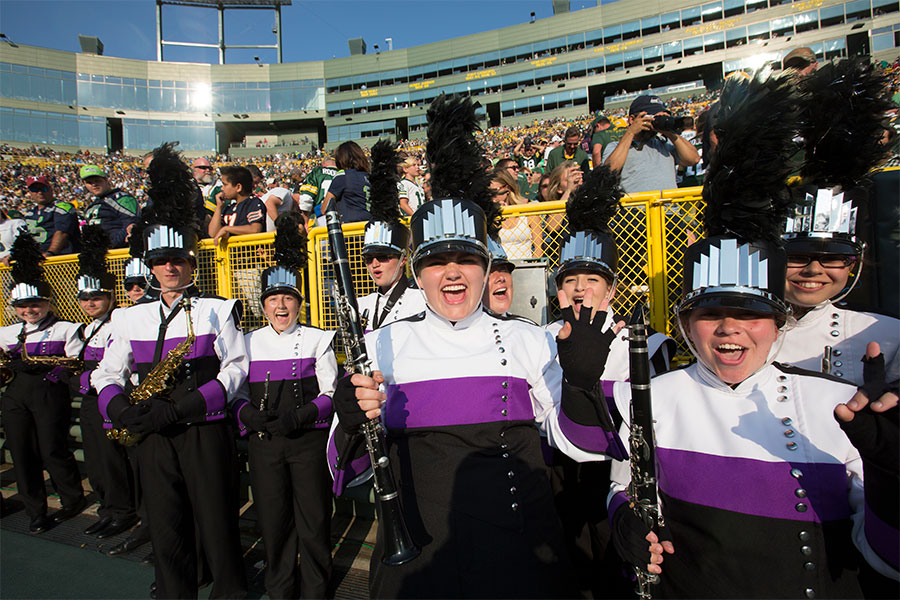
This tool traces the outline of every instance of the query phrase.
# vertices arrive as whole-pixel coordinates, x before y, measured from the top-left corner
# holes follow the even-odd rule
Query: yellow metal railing
[[[628,316],[638,301],[649,296],[652,326],[659,331],[678,338],[672,309],[680,296],[683,249],[701,234],[700,216],[703,208],[699,187],[675,190],[626,196],[622,201],[622,209],[610,224],[619,248],[619,281],[613,309],[620,315]],[[201,241],[198,254],[197,284],[204,292],[243,300],[245,309],[243,327],[246,332],[264,325],[264,320],[258,302],[260,273],[273,262],[272,232],[231,238],[215,247],[210,240]],[[523,243],[511,244],[506,249],[511,259],[545,257],[548,261],[548,274],[552,274],[558,265],[559,251],[567,229],[564,204],[560,202],[526,204],[504,208],[505,228],[522,233]],[[330,293],[330,284],[334,276],[331,263],[326,228],[318,227],[311,230],[308,242],[309,266],[306,275],[308,310],[302,321],[326,329],[336,329],[337,322]],[[45,263],[46,277],[55,290],[55,308],[60,317],[75,321],[86,320],[76,301],[75,278],[77,271],[77,256],[70,255],[49,258]],[[364,223],[345,224],[344,231],[357,295],[362,296],[374,290],[361,256]],[[121,282],[128,257],[127,249],[117,249],[109,253],[109,267]],[[7,306],[11,277],[9,269],[3,266],[0,270],[0,297]],[[127,304],[123,289],[118,285],[116,293],[119,304]],[[12,313],[0,311],[6,324],[10,322]]]

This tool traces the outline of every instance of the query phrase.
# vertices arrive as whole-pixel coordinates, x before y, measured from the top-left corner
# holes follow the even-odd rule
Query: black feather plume
[[[276,234],[274,240],[274,254],[275,264],[302,271],[306,266],[308,258],[307,251],[307,238],[300,230],[300,218],[295,212],[285,212],[276,219]]]
[[[706,203],[704,218],[707,235],[733,235],[743,242],[765,240],[780,245],[785,220],[793,203],[786,182],[791,170],[789,159],[797,151],[793,140],[797,134],[802,96],[792,77],[768,77],[766,73],[758,73],[753,79],[727,79],[721,95],[719,114],[714,128],[718,142],[703,188],[703,198]]]
[[[130,248],[132,257],[141,257],[143,253],[143,230],[151,225],[158,224],[181,228],[187,226],[199,232],[194,205],[198,189],[190,169],[174,148],[176,143],[168,142],[153,150],[153,158],[148,168],[149,187],[147,193],[152,203],[150,209],[142,213],[142,217],[135,225],[132,231]]]
[[[23,227],[19,232],[10,250],[10,255],[13,262],[11,268],[13,280],[17,283],[35,284],[44,280],[44,274],[42,266],[44,258],[39,245],[32,234]]]
[[[399,157],[395,150],[395,145],[387,140],[379,140],[372,148],[371,154],[372,162],[372,171],[369,177],[371,206],[370,213],[374,220],[392,224],[398,222],[402,216],[399,206],[399,193],[398,189],[399,177],[397,169],[399,162]]]
[[[582,184],[574,193],[567,203],[566,208],[570,231],[586,231],[610,234],[609,222],[616,214],[620,207],[620,201],[623,191],[620,186],[618,173],[610,170],[608,165],[601,165],[590,172],[585,178]]]
[[[490,237],[496,238],[502,218],[501,209],[494,200],[490,187],[491,178],[483,163],[484,150],[473,134],[480,129],[475,109],[481,105],[467,98],[442,95],[432,102],[427,113],[428,129],[426,155],[431,175],[432,198],[461,198],[478,204],[484,211],[487,221],[487,232]]]
[[[108,233],[99,225],[86,225],[81,230],[81,239],[82,249],[78,257],[79,265],[78,276],[87,275],[91,277],[100,278],[109,275],[106,259],[106,255],[111,242]]]
[[[864,57],[854,57],[847,60],[826,63],[802,81],[803,90],[807,93],[807,104],[801,134],[804,139],[806,158],[800,174],[806,182],[823,187],[840,186],[844,189],[849,189],[865,181],[867,174],[886,158],[889,148],[881,144],[886,114],[892,107],[887,79]]]

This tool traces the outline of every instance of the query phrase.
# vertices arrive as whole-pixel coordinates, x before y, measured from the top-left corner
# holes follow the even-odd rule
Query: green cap
[[[90,177],[95,176],[99,177],[106,178],[106,174],[102,168],[98,166],[94,165],[83,165],[80,170],[80,178],[83,180]]]

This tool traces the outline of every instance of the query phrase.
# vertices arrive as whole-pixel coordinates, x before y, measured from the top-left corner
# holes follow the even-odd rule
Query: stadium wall
[[[792,48],[807,44],[823,59],[866,51],[876,59],[895,60],[900,30],[897,0],[720,0],[700,3],[695,0],[620,0],[616,2],[477,34],[399,50],[320,61],[266,65],[215,65],[145,61],[58,51],[32,47],[0,45],[0,141],[21,145],[42,144],[64,149],[118,150],[139,154],[167,139],[179,139],[189,155],[228,150],[249,135],[287,135],[304,133],[328,149],[348,139],[370,143],[375,137],[420,137],[428,103],[442,91],[476,95],[484,106],[489,125],[514,125],[552,117],[569,117],[603,109],[606,96],[698,80],[714,90],[729,71],[758,66],[764,59],[777,61]]]

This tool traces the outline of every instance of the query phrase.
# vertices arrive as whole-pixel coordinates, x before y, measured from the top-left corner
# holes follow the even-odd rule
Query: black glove
[[[251,431],[265,431],[268,422],[276,418],[276,416],[268,411],[261,411],[253,405],[248,403],[239,412],[239,418]]]
[[[177,420],[193,420],[206,415],[206,401],[202,394],[198,391],[193,391],[175,401],[177,402],[172,403],[176,411],[177,416]]]
[[[620,557],[626,562],[645,571],[650,562],[651,554],[649,550],[650,543],[646,539],[647,534],[651,531],[642,518],[638,517],[627,502],[620,506],[612,516],[611,529],[611,535],[613,543]],[[660,541],[671,541],[671,537],[667,528],[659,527],[656,535]]]
[[[155,397],[128,409],[122,413],[121,420],[129,432],[142,435],[157,432],[179,420],[179,417],[174,403]]]
[[[122,417],[126,412],[133,408],[138,408],[131,406],[128,396],[122,392],[112,397],[107,407],[107,413],[114,427],[120,429],[126,426],[122,421]]]
[[[853,445],[859,452],[864,462],[888,472],[897,473],[900,460],[900,407],[895,407],[884,412],[876,412],[871,409],[871,403],[877,400],[884,394],[893,390],[886,382],[884,354],[873,358],[863,357],[863,376],[864,384],[858,388],[869,398],[869,403],[861,410],[856,412],[852,421],[846,422],[836,417],[838,423]]]
[[[364,411],[359,408],[355,393],[355,386],[350,382],[351,374],[349,374],[339,380],[332,398],[335,410],[338,414],[340,428],[350,436],[358,432],[361,425],[368,421]]]
[[[318,415],[318,407],[314,404],[310,403],[298,409],[293,409],[282,411],[277,418],[271,421],[266,424],[266,432],[274,436],[286,436],[300,430],[306,425],[310,425],[314,423]]]
[[[574,313],[574,309],[570,306],[561,311],[562,319],[571,325],[571,332],[567,339],[557,338],[558,357],[566,379],[570,384],[585,390],[593,389],[604,369],[610,350],[610,346],[616,335],[612,328],[602,331],[607,315],[606,311],[598,311],[595,316],[593,322],[589,321],[592,309],[582,306],[577,320]]]

